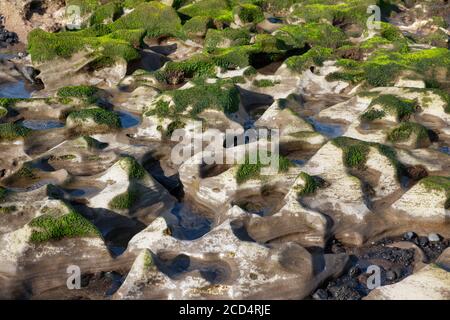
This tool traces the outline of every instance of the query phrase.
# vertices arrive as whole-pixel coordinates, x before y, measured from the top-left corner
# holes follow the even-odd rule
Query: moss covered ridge
[[[11,123],[2,123],[4,124],[0,124],[0,142],[3,142],[16,140],[27,137],[28,136],[32,133],[32,130],[30,129],[17,124]]]
[[[119,58],[129,61],[139,58],[139,52],[134,48],[140,46],[144,36],[154,37],[167,36],[184,37],[180,19],[173,8],[156,1],[140,3],[132,12],[117,19],[114,19],[121,14],[121,7],[116,3],[109,3],[99,7],[91,19],[92,26],[79,31],[67,32],[49,33],[37,28],[28,34],[28,49],[33,62],[41,63],[58,57],[63,58],[69,58],[79,51],[87,49],[98,55],[103,64],[105,60],[114,60]],[[108,24],[100,24],[111,14],[114,21]]]
[[[119,160],[116,164],[122,170],[127,174],[130,184],[128,187],[127,191],[124,192],[113,197],[110,201],[108,205],[111,210],[128,210],[132,208],[136,202],[140,200],[139,182],[141,182],[149,176],[147,172],[139,163],[136,159],[130,156],[125,156]]]
[[[416,101],[402,98],[398,97],[394,95],[386,94],[387,95],[382,94],[377,97],[371,101],[367,111],[366,111],[361,115],[361,119],[367,121],[373,121],[377,119],[383,119],[387,114],[394,116],[399,121],[407,120],[413,113],[417,110],[418,106]]]
[[[85,218],[77,212],[69,205],[63,202],[59,202],[58,206],[44,207],[41,211],[42,215],[32,220],[29,224],[32,230],[30,241],[34,243],[40,243],[55,240],[60,240],[66,238],[95,237],[101,237],[100,231],[91,223]]]
[[[252,162],[248,154],[246,155],[245,160],[243,164],[238,165],[236,172],[236,183],[240,184],[244,183],[250,180],[257,180],[261,179],[260,172],[262,168],[269,166],[270,165],[264,165],[261,161],[260,157],[258,152],[257,156],[256,163],[252,163]],[[279,163],[279,172],[283,173],[288,171],[291,166],[293,165],[290,160],[280,154],[277,158],[277,160]]]
[[[140,180],[144,178],[147,174],[146,170],[137,162],[137,160],[130,156],[126,156],[119,160],[118,165],[125,171],[126,171],[128,175],[130,180]]]
[[[358,169],[363,170],[368,159],[369,152],[371,147],[376,149],[380,154],[384,156],[389,160],[396,170],[397,176],[399,180],[404,172],[404,167],[402,163],[398,161],[396,152],[394,148],[381,144],[371,142],[367,142],[347,137],[339,137],[332,140],[332,144],[343,150],[343,163],[348,168]]]
[[[298,196],[304,196],[312,194],[318,189],[320,185],[316,180],[315,178],[311,176],[304,172],[301,172],[299,175],[303,182],[301,185],[297,185],[293,188],[296,190]]]
[[[393,142],[401,142],[409,140],[414,134],[417,144],[429,138],[427,128],[419,124],[411,122],[403,122],[398,126],[390,131],[388,134],[388,141]]]
[[[352,61],[352,63],[345,63],[348,61],[341,61],[340,65],[343,67],[344,71],[331,74],[329,78],[358,81],[365,80],[370,85],[376,87],[383,87],[392,86],[402,71],[412,71],[419,75],[425,82],[434,85],[444,85],[448,79],[439,75],[442,74],[450,74],[450,51],[445,48],[433,48],[424,50],[411,52],[405,51],[389,51],[379,50],[375,52],[365,61]]]
[[[232,113],[238,111],[240,101],[238,89],[231,83],[218,81],[215,83],[200,83],[186,89],[173,90],[164,92],[153,104],[145,114],[147,116],[156,116],[160,118],[178,119],[180,117],[197,117],[204,109],[214,109],[222,111],[226,113]]]
[[[424,178],[419,182],[423,187],[424,185],[425,189],[431,192],[436,191],[440,192],[444,192],[447,198],[444,205],[446,209],[450,209],[450,177],[438,176],[431,176]]]
[[[71,121],[76,125],[81,126],[80,130],[84,130],[83,123],[91,121],[100,127],[105,126],[109,129],[121,129],[121,124],[120,117],[116,113],[97,107],[93,107],[71,112],[67,119]],[[91,127],[91,124],[88,125]]]

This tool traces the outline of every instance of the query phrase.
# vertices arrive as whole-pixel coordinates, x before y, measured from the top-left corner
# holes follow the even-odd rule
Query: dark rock
[[[425,167],[421,165],[417,165],[415,166],[411,166],[406,168],[407,175],[413,180],[418,181],[428,176],[428,173]]]
[[[397,279],[397,275],[396,272],[395,272],[391,270],[390,270],[388,271],[387,271],[386,275],[386,279],[389,281],[393,281]]]
[[[427,246],[429,242],[427,237],[421,236],[423,237],[419,237],[419,244],[422,248],[423,247]]]
[[[9,31],[4,28],[3,24],[3,20],[4,20],[3,16],[0,16],[0,47],[4,47],[8,45],[12,45],[19,42],[19,40],[18,35],[14,32]]]
[[[313,299],[318,300],[328,300],[328,296],[329,298],[327,291],[323,289],[319,289],[312,295]]]
[[[406,232],[403,236],[403,239],[409,241],[410,241],[417,237],[417,236],[414,232],[408,231],[410,232]]]
[[[350,277],[356,277],[360,275],[361,273],[361,271],[359,267],[357,266],[355,266],[351,268],[348,273]]]

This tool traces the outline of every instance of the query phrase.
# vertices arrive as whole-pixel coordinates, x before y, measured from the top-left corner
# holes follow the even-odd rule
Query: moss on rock
[[[185,34],[191,37],[196,36],[204,37],[206,34],[208,30],[212,25],[212,20],[210,17],[202,16],[198,16],[192,18],[186,22],[183,26],[183,30]]]
[[[93,13],[90,18],[90,24],[93,25],[98,24],[109,23],[117,19],[118,18],[123,14],[123,10],[122,6],[119,2],[115,2],[113,1],[97,7]]]
[[[32,132],[32,130],[23,126],[12,123],[3,123],[5,124],[0,124],[0,142],[17,140],[18,139],[26,137]]]
[[[332,140],[333,145],[337,146],[343,150],[343,162],[346,167],[351,168],[360,169],[364,169],[365,163],[366,165],[368,155],[370,151],[370,147],[377,149],[379,153],[387,158],[392,164],[395,168],[397,173],[397,177],[399,180],[404,171],[404,165],[398,161],[395,149],[385,145],[376,143],[368,142],[363,141],[347,137],[339,137]]]
[[[154,103],[146,113],[147,117],[157,115],[162,118],[176,118],[182,115],[188,116],[187,112],[188,110],[191,117],[195,117],[201,113],[204,109],[216,109],[228,113],[232,113],[238,110],[240,101],[238,89],[233,84],[217,82],[218,83],[208,83],[198,84],[192,87],[186,89],[167,91],[161,96]],[[173,103],[168,103],[166,99],[170,99]]]
[[[318,22],[322,20],[325,20],[331,24],[338,25],[348,25],[353,24],[358,26],[362,29],[366,28],[366,23],[370,15],[367,12],[367,8],[371,5],[378,5],[378,0],[347,0],[343,1],[329,0],[318,1],[312,0],[302,0],[300,5],[295,6],[292,11],[291,16],[307,22]]]
[[[324,61],[331,57],[332,53],[332,49],[325,48],[321,47],[315,47],[310,50],[304,54],[299,56],[293,56],[289,58],[285,61],[287,67],[293,71],[301,73],[312,66],[322,66]]]
[[[121,128],[121,124],[120,117],[116,113],[100,108],[97,107],[93,108],[89,108],[71,112],[67,119],[74,122],[76,125],[80,125],[83,132],[83,123],[87,121],[91,121],[99,126],[105,126],[110,129],[117,129]]]
[[[228,48],[238,46],[246,45],[250,43],[250,32],[244,28],[238,29],[226,28],[228,29],[221,30],[209,29],[206,35],[204,47],[208,52],[212,52],[219,48]]]
[[[147,173],[145,169],[132,157],[128,156],[122,158],[119,162],[119,166],[128,173],[130,181],[131,180],[140,180],[144,178]]]
[[[178,9],[178,12],[182,14],[190,17],[203,16],[209,17],[221,22],[227,22],[229,23],[233,21],[233,16],[231,8],[227,0],[200,0],[186,5],[185,5]]]
[[[423,80],[429,83],[433,83],[436,85],[445,85],[447,82],[448,74],[450,74],[450,51],[444,48],[435,48],[412,52],[390,51],[380,50],[374,53],[365,61],[355,61],[352,65],[343,66],[344,70],[340,75],[360,73],[362,79],[366,80],[369,85],[377,87],[382,86],[392,86],[400,73],[403,71],[412,71],[421,76]]]
[[[146,2],[139,5],[130,13],[121,17],[110,25],[111,31],[137,29],[145,29],[147,37],[155,37],[168,36],[183,37],[181,21],[176,12],[173,8],[157,1],[152,1],[150,2]]]
[[[96,37],[92,36],[86,37],[81,34],[74,32],[48,33],[40,29],[35,29],[28,34],[28,49],[33,62],[43,62],[58,58],[69,58],[74,54],[83,50],[91,50],[99,55],[99,59],[116,59],[121,58],[130,61],[139,58],[138,51],[134,48],[130,42],[124,40],[111,38],[107,35]]]
[[[64,238],[87,237],[100,237],[101,235],[98,229],[91,223],[67,204],[63,204],[57,208],[51,208],[45,207],[42,211],[43,215],[33,219],[28,225],[33,228],[30,241],[34,243],[40,243],[55,240],[60,240]]]
[[[417,109],[417,102],[413,100],[406,99],[398,97],[397,96],[388,94],[389,95],[381,95],[374,99],[372,101],[367,111],[366,111],[361,115],[361,119],[365,121],[373,121],[377,119],[381,119],[388,114],[392,115],[396,117],[397,121],[402,121],[408,119]],[[376,108],[378,105],[382,109]]]
[[[132,208],[134,204],[138,201],[139,195],[139,193],[134,191],[128,191],[124,193],[116,196],[110,201],[109,205],[108,205],[110,209],[115,210],[126,210]]]
[[[258,23],[264,20],[265,19],[264,14],[262,10],[259,6],[249,3],[243,3],[233,7],[232,11],[233,15],[238,16],[240,20],[244,23]]]
[[[406,141],[413,135],[415,135],[418,144],[423,141],[428,139],[428,129],[423,126],[419,124],[410,122],[404,122],[398,126],[390,131],[388,135],[388,140],[395,143],[400,142]]]
[[[304,196],[309,195],[314,193],[319,186],[319,184],[314,177],[311,176],[304,172],[299,173],[299,177],[301,177],[304,182],[304,184],[300,187],[302,188],[298,188],[297,193],[298,196]]]
[[[308,45],[308,46],[315,47],[338,48],[346,43],[346,36],[340,29],[325,23],[305,23],[307,24],[295,25],[286,25],[280,28],[275,34],[276,38],[283,43],[286,49],[303,48]]]
[[[262,163],[258,152],[256,163],[253,163],[248,155],[246,155],[245,162],[239,165],[236,172],[236,180],[239,185],[249,180],[256,179],[261,179],[260,173],[261,169],[267,166]],[[279,172],[287,172],[292,165],[291,161],[285,157],[280,155],[277,159],[279,166]]]

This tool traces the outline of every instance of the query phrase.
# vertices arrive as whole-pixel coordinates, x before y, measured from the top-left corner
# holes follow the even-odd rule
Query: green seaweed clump
[[[202,54],[198,54],[193,56],[188,59],[181,61],[172,61],[165,64],[163,68],[159,70],[154,73],[155,77],[158,81],[163,82],[169,84],[177,84],[182,82],[186,78],[206,77],[215,75],[215,65],[213,61],[207,56]]]
[[[263,79],[259,80],[255,79],[253,82],[253,85],[257,86],[255,87],[263,88],[268,87],[272,87],[280,83],[279,81],[273,81],[269,79]]]
[[[157,1],[152,1],[150,2],[145,2],[139,5],[129,14],[125,15],[113,22],[110,26],[111,31],[137,29],[145,29],[147,37],[160,37],[165,36],[184,37],[182,30],[181,21],[176,12],[173,8]]]
[[[121,128],[121,124],[120,117],[116,113],[100,108],[96,107],[94,108],[89,108],[71,112],[68,117],[68,119],[74,120],[76,123],[78,119],[84,121],[89,120],[93,120],[96,124],[100,125],[104,125],[112,129],[117,129]]]
[[[304,184],[300,190],[297,190],[297,195],[299,196],[303,196],[313,194],[320,185],[319,184],[314,177],[311,176],[304,172],[301,172],[299,176],[301,177],[304,182]]]
[[[266,166],[261,163],[260,157],[258,152],[256,163],[250,163],[250,157],[247,155],[244,163],[239,165],[236,174],[236,180],[239,185],[249,180],[256,179],[260,179],[260,172],[262,168]],[[276,158],[279,163],[279,172],[287,172],[292,165],[291,161],[285,157],[280,155]]]
[[[161,118],[176,118],[185,113],[188,108],[190,108],[190,115],[194,118],[206,109],[215,109],[220,110],[226,113],[232,113],[238,110],[240,101],[238,89],[231,83],[224,83],[219,82],[215,83],[208,83],[198,84],[187,89],[166,91],[153,105],[146,113],[147,116],[157,115]],[[174,101],[172,105],[162,99],[169,97]]]
[[[363,141],[347,137],[339,137],[332,140],[332,143],[343,150],[343,162],[346,167],[351,168],[360,169],[364,169],[365,163],[366,165],[368,155],[370,151],[370,147],[377,149],[379,153],[387,158],[391,163],[395,167],[397,175],[397,179],[401,180],[400,179],[405,169],[402,163],[398,161],[395,149],[385,145],[376,143],[368,142]]]
[[[361,115],[361,119],[367,121],[372,121],[383,118],[387,114],[395,115],[398,121],[403,121],[408,119],[417,109],[417,102],[413,100],[405,99],[398,97],[394,95],[387,94],[385,95],[381,95],[374,99],[372,101],[367,111]],[[381,106],[382,110],[371,108],[375,106]]]
[[[219,48],[227,48],[245,45],[248,45],[250,42],[250,32],[244,28],[238,29],[226,28],[228,29],[221,30],[209,29],[206,35],[204,47],[208,52],[212,52]]]
[[[100,237],[100,232],[96,227],[72,208],[67,205],[66,204],[68,212],[61,214],[60,210],[56,209],[49,209],[44,211],[48,212],[32,220],[28,225],[33,228],[30,241],[34,243],[40,243],[52,240],[60,240],[64,238],[87,237]]]
[[[120,160],[119,164],[123,170],[127,171],[129,176],[129,179],[134,180],[140,180],[144,178],[147,173],[145,169],[132,157],[128,156],[126,156]]]
[[[286,49],[296,49],[303,48],[307,45],[311,47],[339,48],[347,42],[347,37],[340,29],[329,24],[323,23],[305,23],[307,24],[295,25],[286,25],[282,27],[275,33],[275,37],[281,42],[283,43]]]
[[[115,20],[120,17],[123,13],[123,9],[119,2],[110,2],[105,4],[98,7],[93,13],[90,18],[90,23],[91,25],[107,23],[111,22]]]
[[[445,204],[445,209],[449,209],[450,207],[450,179],[449,177],[439,176],[429,176],[419,181],[421,182],[419,183],[424,186],[427,190],[431,192],[434,191],[441,191],[445,193],[447,197]]]
[[[191,37],[193,36],[197,36],[204,37],[206,34],[208,30],[212,25],[212,19],[208,17],[204,16],[198,16],[193,18],[192,18],[186,22],[183,26],[183,30],[186,34],[187,35]]]
[[[392,142],[400,142],[408,140],[412,134],[416,135],[416,139],[418,143],[427,139],[428,139],[428,130],[423,126],[419,124],[411,122],[403,122],[397,127],[390,131],[388,135],[388,140]]]
[[[139,193],[132,191],[128,191],[124,193],[116,196],[111,200],[109,204],[109,208],[113,210],[125,210],[129,209],[135,204],[139,197]]]
[[[287,67],[293,71],[300,73],[313,66],[322,66],[324,61],[328,59],[332,54],[332,49],[319,47],[315,47],[310,50],[304,54],[299,56],[293,56],[287,59],[286,62]]]
[[[0,124],[0,141],[11,141],[26,137],[33,131],[30,129],[17,124],[11,123],[2,123],[4,124]]]
[[[97,88],[93,86],[83,85],[79,85],[81,86],[69,86],[60,88],[57,92],[57,96],[61,98],[70,98],[72,97],[84,99],[90,99],[98,92],[98,88]]]
[[[357,74],[370,85],[376,87],[383,87],[392,86],[400,74],[404,71],[412,71],[419,75],[428,85],[433,83],[433,87],[445,86],[448,81],[446,76],[450,71],[450,50],[443,48],[434,48],[425,50],[411,52],[393,51],[379,50],[375,52],[365,61],[355,61],[354,63],[344,66],[344,71],[340,72],[341,77],[350,72],[348,77],[352,74]]]
[[[97,37],[95,36],[85,36],[81,32],[71,32],[49,33],[39,29],[35,29],[28,34],[28,50],[31,56],[33,62],[43,62],[58,58],[69,58],[74,54],[83,50],[91,50],[98,55],[98,60],[106,60],[104,59],[114,60],[120,58],[129,61],[139,58],[139,53],[130,42],[124,40],[111,38],[108,34]]]
[[[318,22],[324,20],[334,25],[349,25],[353,24],[357,26],[361,29],[359,33],[353,36],[359,36],[362,30],[366,27],[369,16],[366,9],[371,5],[377,5],[379,1],[373,0],[348,0],[344,1],[326,0],[321,1],[311,0],[299,1],[303,4],[294,7],[291,16],[309,22]]]
[[[232,11],[227,0],[200,0],[186,5],[185,5],[178,9],[178,12],[182,14],[190,17],[203,16],[212,18],[216,21],[224,23],[230,23],[234,20],[233,17]]]
[[[243,3],[233,7],[232,11],[234,16],[238,16],[240,20],[244,23],[258,23],[264,20],[265,19],[264,14],[262,10],[259,6],[253,4],[247,3]]]

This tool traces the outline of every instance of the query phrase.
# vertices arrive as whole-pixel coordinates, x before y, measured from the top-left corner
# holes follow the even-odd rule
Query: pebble
[[[428,245],[429,242],[427,237],[419,237],[419,241],[418,241],[420,246],[424,247]]]
[[[390,270],[389,271],[388,270],[386,274],[386,278],[388,281],[392,281],[396,279],[397,278],[397,274],[394,271]]]
[[[428,240],[431,242],[439,242],[441,239],[439,235],[435,233],[430,233],[428,236]]]
[[[417,235],[414,232],[410,231],[408,232],[407,232],[403,235],[403,239],[409,241],[413,240]]]

